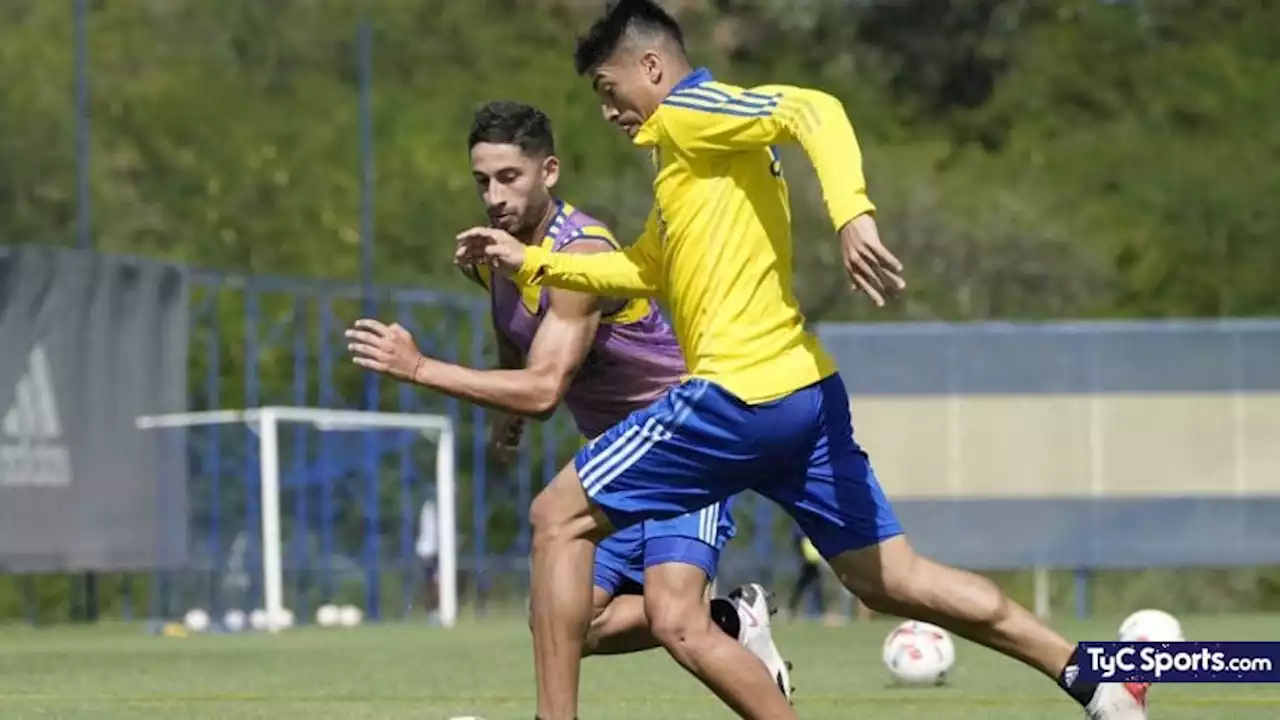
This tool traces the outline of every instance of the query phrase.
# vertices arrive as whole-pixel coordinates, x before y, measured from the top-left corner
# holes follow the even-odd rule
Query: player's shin
[[[569,465],[535,499],[530,512],[533,534],[531,565],[531,609],[537,688],[538,716],[544,720],[569,720],[576,717],[580,666],[584,640],[592,615],[592,584],[591,573],[597,539],[608,532],[607,521],[602,524],[579,484],[576,472]]]

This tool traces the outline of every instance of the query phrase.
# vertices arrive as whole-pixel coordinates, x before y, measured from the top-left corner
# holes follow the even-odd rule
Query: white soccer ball
[[[1128,616],[1119,627],[1118,635],[1120,642],[1183,642],[1185,638],[1180,622],[1171,614],[1157,609],[1142,609]]]
[[[295,616],[291,609],[287,608],[281,608],[276,614],[274,620],[274,626],[278,629],[288,629],[293,627],[295,623]]]
[[[359,608],[353,605],[343,605],[339,611],[339,624],[345,628],[353,628],[359,625],[363,619],[363,613]]]
[[[899,683],[910,685],[936,685],[944,683],[955,662],[955,646],[949,634],[941,628],[931,624],[918,621],[905,621],[892,630],[884,641],[882,658],[887,669]]]
[[[260,607],[251,611],[249,618],[249,625],[255,630],[266,630],[268,623],[268,615],[266,611]]]
[[[240,632],[245,629],[247,622],[247,616],[242,610],[236,609],[230,609],[224,614],[223,625],[228,632]]]
[[[333,604],[323,604],[317,609],[316,616],[316,622],[320,627],[329,628],[337,626],[340,621],[340,610],[338,606]]]
[[[184,617],[184,624],[187,629],[192,632],[204,632],[209,628],[210,622],[209,614],[204,610],[199,608],[195,608],[188,611]]]

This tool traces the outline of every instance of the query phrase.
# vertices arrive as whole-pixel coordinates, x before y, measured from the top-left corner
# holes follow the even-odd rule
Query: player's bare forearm
[[[411,380],[416,384],[462,400],[509,413],[543,420],[551,416],[559,402],[562,394],[559,379],[528,369],[480,370],[424,358]]]
[[[514,369],[476,370],[427,358],[414,372],[414,382],[457,398],[516,415],[545,419],[551,415],[564,397],[578,368],[586,358],[599,323],[598,299],[594,296],[551,291],[547,311],[540,323],[529,350],[527,361],[506,335],[497,331],[502,362],[517,365]]]

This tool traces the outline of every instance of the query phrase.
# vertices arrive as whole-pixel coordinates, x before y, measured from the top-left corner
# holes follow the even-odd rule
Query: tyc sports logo
[[[55,487],[71,485],[72,480],[70,455],[64,440],[48,357],[43,347],[37,344],[29,353],[26,370],[16,384],[13,401],[0,422],[0,486]]]

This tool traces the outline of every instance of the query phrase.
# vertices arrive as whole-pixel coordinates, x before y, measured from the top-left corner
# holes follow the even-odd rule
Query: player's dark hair
[[[525,155],[536,157],[547,157],[554,154],[555,150],[551,122],[542,111],[532,106],[512,101],[492,101],[477,110],[468,138],[468,150],[480,143],[506,144],[517,145]]]
[[[607,7],[604,15],[594,22],[583,36],[578,39],[574,54],[575,70],[580,75],[584,75],[607,60],[627,38],[635,36],[659,36],[667,39],[684,52],[684,38],[680,26],[672,16],[651,0],[614,0]]]

